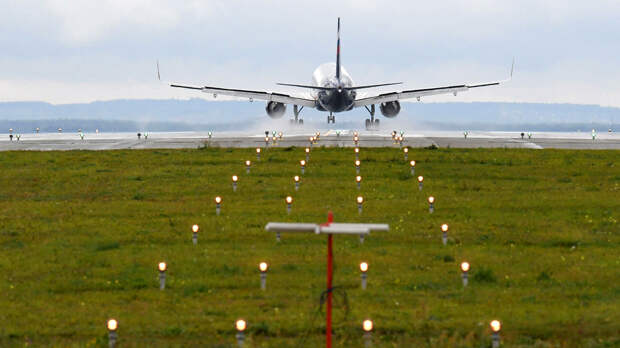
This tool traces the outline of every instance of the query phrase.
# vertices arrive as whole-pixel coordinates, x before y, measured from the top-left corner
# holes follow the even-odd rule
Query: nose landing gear
[[[327,116],[327,121],[328,125],[330,123],[335,124],[335,117],[332,112],[329,113],[331,114]]]

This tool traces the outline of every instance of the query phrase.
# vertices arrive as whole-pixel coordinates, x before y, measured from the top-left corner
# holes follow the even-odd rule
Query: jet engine
[[[284,114],[286,110],[286,105],[282,103],[277,102],[269,101],[266,106],[266,112],[268,116],[274,119],[276,119],[281,118]]]
[[[383,116],[387,117],[388,118],[392,118],[397,116],[401,109],[400,103],[397,101],[393,101],[391,102],[381,103],[380,106],[380,110]]]

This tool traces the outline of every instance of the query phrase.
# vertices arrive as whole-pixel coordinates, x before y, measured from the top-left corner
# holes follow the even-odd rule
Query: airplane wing
[[[459,92],[470,90],[468,89],[483,87],[499,85],[511,80],[512,78],[514,67],[514,60],[512,66],[510,73],[510,77],[507,79],[502,81],[468,85],[469,84],[440,87],[419,89],[385,93],[374,96],[359,99],[354,101],[354,107],[358,107],[406,99],[418,98],[425,96],[444,94],[453,94],[455,95]]]
[[[235,89],[221,88],[208,86],[198,87],[174,84],[170,84],[171,87],[189,89],[203,91],[201,92],[212,94],[215,98],[218,95],[223,95],[236,97],[247,98],[250,100],[259,100],[272,101],[287,104],[292,104],[301,106],[312,107],[316,107],[316,100],[290,96],[290,95],[272,92],[259,91]]]

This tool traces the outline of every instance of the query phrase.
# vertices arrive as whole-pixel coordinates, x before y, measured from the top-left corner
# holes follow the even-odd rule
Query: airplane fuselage
[[[313,74],[313,85],[320,87],[331,88],[328,90],[315,90],[313,93],[318,103],[317,108],[322,111],[339,112],[351,110],[353,106],[356,96],[356,91],[352,90],[342,89],[345,87],[353,87],[353,80],[345,69],[341,66],[340,80],[336,76],[336,63],[325,63],[318,67]]]

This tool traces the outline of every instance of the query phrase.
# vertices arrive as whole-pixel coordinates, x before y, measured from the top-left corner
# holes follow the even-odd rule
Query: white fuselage
[[[340,112],[350,110],[353,106],[356,94],[353,90],[343,89],[353,87],[353,80],[347,71],[341,65],[340,72],[340,82],[336,76],[336,63],[326,63],[319,66],[313,73],[313,85],[319,87],[333,88],[333,90],[312,90],[313,97],[318,101],[317,109],[332,112]]]
[[[323,64],[316,68],[314,72],[313,71],[312,81],[315,86],[326,87],[331,87],[336,88],[338,84],[336,76],[336,63],[331,62]],[[340,80],[343,87],[353,87],[353,81],[351,77],[344,67],[341,66],[341,71]]]

